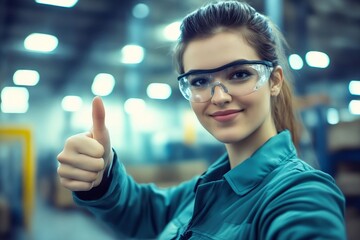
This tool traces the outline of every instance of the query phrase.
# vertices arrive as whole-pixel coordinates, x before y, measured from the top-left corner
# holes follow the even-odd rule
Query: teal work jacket
[[[292,143],[290,133],[286,130],[271,138],[249,158],[234,168],[230,169],[227,153],[211,165],[203,175],[174,187],[163,189],[157,187],[153,184],[137,184],[131,177],[127,175],[124,167],[118,160],[114,161],[110,176],[103,181],[100,186],[88,192],[77,192],[73,194],[74,199],[77,204],[86,208],[111,226],[121,239],[252,239],[346,239],[344,216],[344,196],[334,182],[333,178],[324,172],[314,169],[297,157],[295,148]]]

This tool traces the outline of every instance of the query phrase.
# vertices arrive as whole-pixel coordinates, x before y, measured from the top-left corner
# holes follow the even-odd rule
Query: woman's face
[[[209,101],[200,103],[191,102],[192,108],[201,124],[216,138],[220,141],[226,143],[235,143],[240,142],[252,135],[267,139],[277,133],[271,116],[270,93],[270,84],[266,83],[260,89],[245,96],[233,96],[225,93],[220,86],[215,87],[213,96]],[[207,38],[197,39],[189,43],[184,53],[183,60],[184,68],[185,72],[196,69],[211,69],[219,67],[236,60],[261,60],[257,53],[247,42],[241,34],[233,32],[221,32]]]

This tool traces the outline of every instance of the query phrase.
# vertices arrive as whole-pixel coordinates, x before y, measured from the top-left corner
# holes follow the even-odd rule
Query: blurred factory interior
[[[73,204],[70,192],[59,186],[56,172],[57,166],[56,156],[61,151],[66,137],[91,129],[91,100],[96,95],[102,96],[107,110],[107,125],[110,130],[112,143],[130,173],[139,182],[154,182],[162,186],[168,186],[203,172],[207,166],[224,152],[224,147],[218,143],[202,129],[190,110],[189,104],[180,94],[171,57],[171,48],[178,35],[179,22],[188,13],[207,2],[203,0],[118,1],[114,0],[66,0],[58,1],[64,6],[55,6],[57,1],[35,0],[1,0],[0,5],[0,86],[1,100],[0,123],[0,239],[114,239],[106,228]],[[347,226],[349,239],[360,239],[360,69],[357,65],[360,61],[360,0],[250,0],[251,4],[258,10],[270,16],[283,32],[290,45],[289,62],[293,70],[299,113],[307,130],[303,137],[304,159],[316,163],[319,168],[333,176],[347,198]]]

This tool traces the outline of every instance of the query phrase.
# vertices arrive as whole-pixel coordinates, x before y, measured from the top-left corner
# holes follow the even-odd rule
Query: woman
[[[93,100],[93,128],[91,133],[77,135],[68,139],[63,150],[58,157],[60,164],[58,171],[62,185],[73,191],[75,203],[87,208],[110,225],[121,236],[138,239],[323,239],[345,239],[344,214],[344,197],[330,176],[313,168],[298,158],[294,144],[298,138],[292,104],[291,93],[285,72],[286,62],[282,48],[283,42],[281,35],[265,16],[258,13],[246,3],[234,1],[226,1],[207,5],[185,17],[181,27],[182,33],[174,53],[180,75],[178,79],[181,92],[190,104],[200,122],[214,137],[225,144],[227,152],[201,176],[168,189],[159,189],[152,185],[139,185],[128,176],[111,148],[108,132],[104,124],[104,108],[100,97]]]

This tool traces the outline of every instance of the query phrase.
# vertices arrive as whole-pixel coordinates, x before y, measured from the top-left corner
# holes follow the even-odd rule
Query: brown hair
[[[285,54],[286,41],[282,34],[274,24],[265,16],[259,13],[247,3],[236,1],[222,1],[206,5],[191,13],[184,18],[181,25],[181,34],[174,50],[174,59],[177,70],[180,74],[184,73],[183,59],[183,55],[187,45],[192,40],[210,36],[218,32],[232,30],[244,30],[243,35],[248,42],[257,52],[261,59],[272,62],[275,67],[279,65],[283,68],[284,74],[284,81],[280,92],[278,96],[272,98],[272,114],[277,131],[281,131],[287,129],[291,132],[293,142],[297,147],[299,142],[298,123],[294,113],[293,98],[291,82],[291,74]]]

